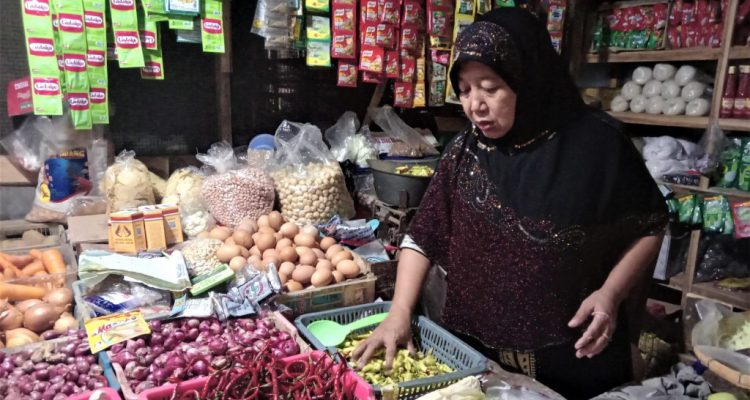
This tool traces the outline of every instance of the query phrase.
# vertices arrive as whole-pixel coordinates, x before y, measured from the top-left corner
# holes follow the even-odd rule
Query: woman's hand
[[[577,312],[567,326],[574,328],[581,326],[591,315],[592,320],[588,327],[580,339],[575,343],[576,357],[581,358],[586,357],[590,358],[600,353],[608,344],[615,331],[617,322],[617,314],[621,299],[616,298],[607,291],[601,289],[594,292],[582,302]]]
[[[356,362],[359,369],[362,369],[377,351],[385,346],[385,365],[387,370],[390,370],[397,351],[398,346],[406,346],[411,353],[415,354],[415,348],[412,341],[411,320],[410,312],[404,310],[392,309],[386,319],[370,334],[368,338],[359,344],[352,354],[352,358]]]

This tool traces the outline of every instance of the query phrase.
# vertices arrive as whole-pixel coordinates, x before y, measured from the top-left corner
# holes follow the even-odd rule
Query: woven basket
[[[700,350],[700,346],[695,346],[693,350],[699,360],[713,372],[730,383],[744,389],[750,389],[750,375],[742,373],[709,356]]]

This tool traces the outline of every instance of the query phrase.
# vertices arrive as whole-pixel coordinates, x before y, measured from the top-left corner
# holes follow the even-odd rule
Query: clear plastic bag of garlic
[[[214,218],[211,215],[202,197],[201,190],[205,178],[205,174],[197,168],[191,166],[176,170],[172,173],[167,181],[164,196],[162,200],[162,204],[174,204],[180,207],[183,230],[189,237],[194,237],[199,233],[211,229],[215,224]]]
[[[343,174],[339,166],[323,141],[321,131],[313,125],[284,121],[276,131],[275,140],[277,149],[272,168],[271,173],[281,206],[281,213],[290,220],[299,224],[317,224],[328,220],[334,215],[338,214],[345,218],[354,217],[354,203],[346,187]]]
[[[114,163],[107,168],[102,183],[102,190],[107,200],[108,208],[108,212],[118,211],[122,210],[155,203],[155,198],[149,170],[143,163],[135,159],[135,151],[123,150],[116,158]]]

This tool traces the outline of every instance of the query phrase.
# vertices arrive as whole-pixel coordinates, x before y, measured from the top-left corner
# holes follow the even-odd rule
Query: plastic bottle
[[[737,86],[737,70],[736,66],[730,66],[724,84],[724,88],[722,93],[720,115],[721,118],[728,118],[732,117]]]
[[[738,68],[740,72],[738,80],[737,94],[735,99],[733,111],[733,117],[736,118],[750,119],[750,65],[742,65]]]

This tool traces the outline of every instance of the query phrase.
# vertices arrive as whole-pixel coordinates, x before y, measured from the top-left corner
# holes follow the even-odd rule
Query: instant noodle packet
[[[23,10],[22,17],[24,29],[32,90],[33,107],[35,115],[62,115],[63,111],[62,102],[62,91],[60,79],[60,71],[55,51],[55,43],[50,3],[46,0],[22,0],[22,6]]]

